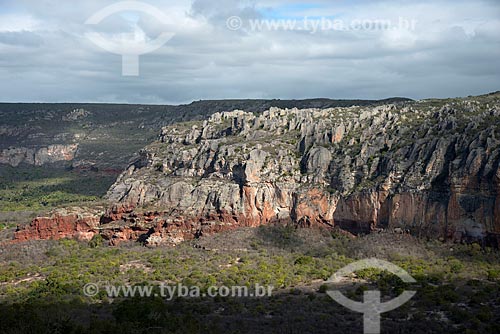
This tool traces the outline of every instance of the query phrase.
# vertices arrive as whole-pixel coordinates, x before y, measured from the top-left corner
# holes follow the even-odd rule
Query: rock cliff
[[[367,106],[409,100],[400,98],[379,101],[314,99],[310,100],[229,100],[199,101],[186,105],[129,105],[107,104],[22,104],[0,103],[0,170],[3,165],[17,166],[22,163],[30,165],[48,165],[55,162],[59,162],[79,168],[117,169],[121,172],[135,156],[134,154],[154,139],[162,127],[173,123],[206,119],[211,113],[239,109],[261,113],[272,106],[310,108],[310,107],[321,108],[342,106],[363,105]],[[51,151],[62,152],[52,154]],[[74,148],[78,144],[78,151]]]
[[[323,109],[271,109],[259,115],[242,111],[216,113],[204,122],[184,123],[163,128],[159,140],[141,151],[141,157],[128,168],[111,188],[108,195],[112,202],[125,203],[130,207],[153,207],[169,216],[177,216],[188,222],[192,231],[203,231],[204,225],[254,226],[275,221],[291,222],[304,226],[338,226],[354,233],[367,233],[376,229],[400,227],[420,236],[439,236],[446,239],[484,236],[487,232],[500,233],[500,131],[499,94],[482,97],[442,101],[430,100],[373,107],[358,107]]]
[[[21,163],[25,163],[30,165],[41,166],[45,164],[53,163],[63,161],[72,161],[78,148],[78,144],[63,145],[57,144],[55,145],[50,145],[46,147],[36,148],[13,147],[0,151],[0,164],[7,164],[16,167]]]
[[[97,208],[86,208],[72,207],[74,208],[59,209],[47,216],[36,217],[31,223],[23,228],[18,227],[15,233],[15,241],[21,242],[31,240],[52,239],[75,238],[79,240],[90,241],[94,235],[98,233],[101,214],[105,211]]]
[[[423,237],[438,237],[448,240],[481,239],[490,234],[500,233],[500,93],[485,96],[448,100],[429,100],[373,106],[342,107],[325,109],[284,109],[272,108],[262,113],[239,111],[216,113],[204,121],[174,124],[163,128],[158,140],[142,150],[138,159],[134,161],[109,190],[107,199],[116,204],[101,217],[101,232],[106,238],[120,240],[143,238],[149,244],[174,243],[201,235],[244,226],[254,226],[276,222],[291,223],[307,227],[322,226],[339,227],[354,234],[367,233],[375,230],[400,228]]]

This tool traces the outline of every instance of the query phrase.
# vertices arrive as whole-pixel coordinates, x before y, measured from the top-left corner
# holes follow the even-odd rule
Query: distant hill
[[[16,166],[23,163],[41,165],[62,161],[67,165],[73,164],[74,167],[94,167],[120,170],[126,167],[133,155],[159,135],[161,127],[178,122],[201,120],[216,112],[229,111],[236,109],[260,113],[272,107],[287,108],[322,108],[375,105],[411,101],[404,98],[392,98],[384,100],[342,100],[320,99],[298,100],[218,100],[198,101],[185,105],[140,105],[118,104],[88,104],[66,103],[61,104],[29,103],[0,103],[0,164],[8,164]]]

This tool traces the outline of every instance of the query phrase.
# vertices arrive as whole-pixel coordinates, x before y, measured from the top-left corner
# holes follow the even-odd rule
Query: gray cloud
[[[80,0],[66,3],[53,0],[20,0],[18,5],[6,12],[0,11],[0,53],[0,101],[71,101],[151,103],[179,103],[202,99],[229,98],[297,98],[320,97],[343,98],[383,98],[393,96],[405,96],[413,98],[459,96],[483,93],[500,89],[500,4],[496,1],[425,1],[417,3],[405,1],[316,1],[314,7],[299,1],[210,1],[206,0],[184,1],[145,1],[159,7],[169,18],[169,22],[160,22],[145,15],[138,15],[136,25],[147,35],[153,39],[164,30],[176,32],[175,37],[159,50],[141,57],[139,77],[121,77],[121,56],[108,53],[93,44],[83,36],[91,28],[82,24],[93,13],[114,1]],[[414,31],[395,30],[387,31],[324,31],[313,34],[306,31],[250,31],[247,26],[238,32],[226,29],[227,16],[238,15],[246,22],[250,19],[307,15],[311,16],[334,16],[346,20],[408,17],[419,21]],[[111,36],[133,30],[129,19],[118,14],[105,20],[96,29]]]
[[[31,47],[36,47],[40,46],[43,42],[43,38],[37,34],[32,32],[25,31],[21,31],[13,32],[8,31],[6,32],[0,32],[0,43],[10,45],[17,45]]]

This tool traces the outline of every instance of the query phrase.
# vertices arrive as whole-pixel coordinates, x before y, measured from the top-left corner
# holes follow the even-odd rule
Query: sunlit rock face
[[[214,225],[223,221],[226,226],[255,226],[276,221],[291,222],[306,226],[338,226],[354,233],[367,233],[378,228],[403,227],[418,235],[450,238],[458,232],[474,237],[484,236],[487,232],[500,232],[499,199],[500,124],[498,94],[485,98],[476,98],[452,101],[425,101],[382,106],[323,109],[271,109],[260,115],[239,111],[216,113],[204,122],[174,125],[164,128],[158,141],[143,150],[140,158],[123,173],[109,191],[109,200],[138,207],[151,206],[190,221],[196,229],[202,229],[202,223],[209,217],[216,217]]]
[[[62,145],[56,144],[58,145],[50,145],[46,147],[38,148],[28,148],[22,147],[18,148],[14,147],[6,149],[0,151],[0,164],[7,164],[16,167],[22,163],[39,166],[46,164],[64,161],[72,161],[74,158],[78,148],[78,144]]]
[[[163,243],[173,244],[202,235],[247,226],[255,226],[277,222],[296,224],[305,227],[339,227],[354,234],[365,233],[380,229],[401,228],[419,236],[448,239],[465,238],[483,238],[489,233],[500,233],[500,120],[499,93],[475,98],[406,102],[381,106],[320,109],[271,109],[259,114],[240,111],[216,113],[203,122],[179,123],[163,128],[158,140],[142,150],[139,157],[120,176],[108,192],[108,199],[115,205],[100,218],[101,234],[110,240],[128,240],[141,238],[155,245]]]

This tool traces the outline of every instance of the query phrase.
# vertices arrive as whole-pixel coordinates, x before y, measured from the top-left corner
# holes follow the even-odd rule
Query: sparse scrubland
[[[300,229],[283,226],[262,226],[256,229],[245,228],[183,243],[173,248],[148,249],[137,244],[125,243],[116,248],[105,247],[99,237],[85,243],[69,240],[32,242],[25,244],[2,246],[0,256],[0,293],[2,297],[0,332],[7,333],[46,332],[75,333],[200,333],[268,333],[271,327],[275,333],[356,333],[362,331],[362,316],[337,304],[326,294],[324,282],[336,271],[354,260],[375,257],[388,260],[404,268],[417,280],[416,284],[407,285],[391,274],[374,270],[363,270],[340,288],[349,298],[362,300],[363,290],[379,288],[388,300],[406,289],[417,290],[416,296],[401,308],[383,315],[382,325],[385,333],[494,333],[499,331],[500,299],[500,254],[490,249],[482,249],[477,245],[455,245],[415,239],[411,236],[388,233],[374,234],[352,239],[332,230]],[[158,298],[108,298],[104,290],[92,298],[84,296],[82,289],[85,283],[138,285],[181,284],[206,289],[210,286],[272,285],[276,288],[271,298],[179,298],[169,301]]]
[[[8,212],[20,212],[24,211],[41,212],[53,209],[60,206],[74,205],[91,202],[96,202],[100,201],[107,190],[116,178],[116,174],[108,174],[90,171],[84,172],[78,172],[61,168],[48,168],[24,165],[15,167],[7,166],[1,166],[0,171],[0,218]]]

